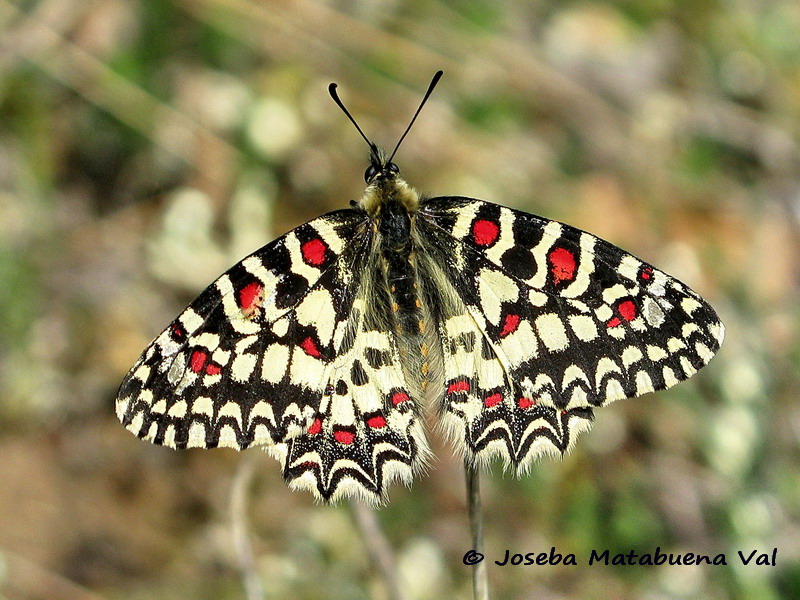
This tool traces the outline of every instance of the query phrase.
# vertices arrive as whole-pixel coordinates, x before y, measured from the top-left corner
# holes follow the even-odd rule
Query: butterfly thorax
[[[413,213],[418,210],[420,201],[419,194],[401,178],[397,172],[384,167],[373,180],[372,179],[359,200],[358,205],[364,209],[373,218],[378,217],[384,205],[395,202],[405,207],[408,212]]]

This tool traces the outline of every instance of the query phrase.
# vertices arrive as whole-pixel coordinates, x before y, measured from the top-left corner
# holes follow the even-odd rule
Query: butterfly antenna
[[[417,110],[411,120],[405,131],[397,143],[387,162],[391,162],[401,144],[413,125],[417,117],[443,74],[443,70],[440,70],[435,73],[423,98]]]
[[[330,95],[339,108],[341,109],[351,122],[368,145],[370,149],[370,158],[372,163],[380,166],[381,163],[377,146],[369,140],[353,117],[338,96],[336,83],[330,83],[328,89]]]

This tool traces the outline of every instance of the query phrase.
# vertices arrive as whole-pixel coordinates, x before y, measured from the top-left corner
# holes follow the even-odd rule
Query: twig
[[[404,596],[401,591],[394,553],[384,533],[373,509],[356,500],[349,502],[354,521],[362,536],[368,555],[383,580],[390,600],[403,600]]]
[[[481,509],[479,474],[474,463],[467,459],[464,463],[469,519],[472,538],[472,549],[476,552],[482,554],[483,542],[483,523]],[[489,600],[487,572],[485,561],[480,561],[472,567],[473,600]]]
[[[265,600],[266,596],[256,568],[253,550],[248,535],[247,512],[247,501],[249,489],[253,478],[255,461],[252,456],[245,455],[240,462],[233,480],[230,505],[233,541],[239,564],[247,600]]]

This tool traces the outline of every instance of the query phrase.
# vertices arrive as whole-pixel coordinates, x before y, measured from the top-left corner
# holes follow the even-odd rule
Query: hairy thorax
[[[387,176],[377,178],[368,185],[358,202],[359,206],[363,208],[373,219],[379,216],[382,209],[385,205],[393,201],[403,205],[409,213],[414,213],[419,209],[420,198],[418,193],[399,176]]]

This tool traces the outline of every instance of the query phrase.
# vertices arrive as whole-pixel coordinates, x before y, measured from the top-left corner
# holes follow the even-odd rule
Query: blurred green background
[[[435,69],[444,69],[444,78],[396,158],[407,180],[427,195],[471,195],[574,224],[611,241],[685,281],[712,303],[728,328],[725,345],[707,369],[673,390],[599,410],[597,423],[563,462],[543,461],[526,479],[516,480],[497,467],[483,479],[487,555],[556,550],[577,555],[579,566],[498,567],[489,562],[490,585],[497,599],[800,599],[800,411],[798,269],[800,251],[800,4],[795,0],[451,1],[52,0],[0,2],[0,597],[12,599],[245,598],[236,545],[246,513],[255,573],[272,598],[335,599],[386,598],[346,507],[325,507],[283,486],[277,463],[259,451],[174,451],[139,442],[119,425],[112,411],[117,385],[143,348],[201,289],[233,262],[305,220],[340,207],[361,193],[367,148],[325,91],[332,80],[368,135],[391,148],[405,126]],[[460,561],[469,546],[461,467],[447,445],[432,435],[438,459],[411,489],[393,488],[389,505],[378,513],[394,550],[408,599],[470,598],[469,570]],[[653,552],[658,545],[664,552],[726,553],[729,566],[589,567],[589,550]],[[735,552],[778,548],[777,567],[742,566]]]

